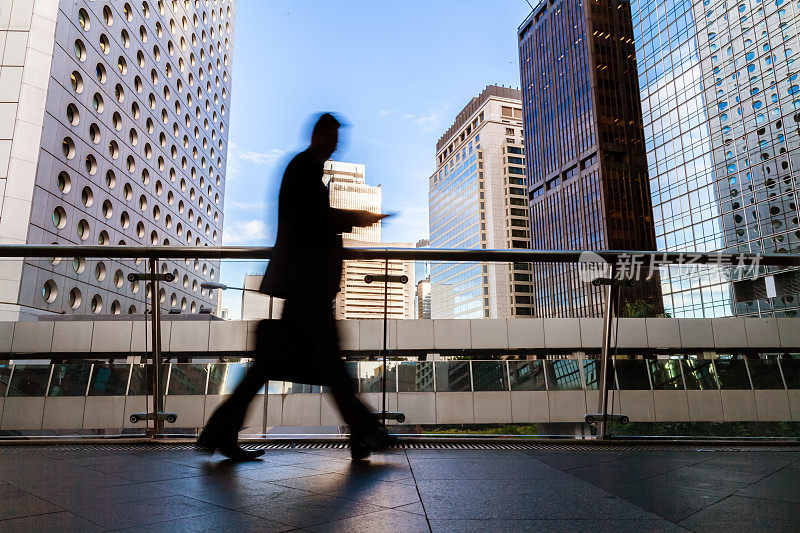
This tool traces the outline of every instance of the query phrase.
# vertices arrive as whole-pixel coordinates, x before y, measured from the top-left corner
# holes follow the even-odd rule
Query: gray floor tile
[[[421,515],[425,515],[425,510],[420,502],[410,504],[396,507],[397,510],[408,512]]]
[[[507,458],[457,458],[452,457],[448,458],[419,458],[410,460],[414,477],[418,480],[428,479],[471,480],[514,479],[532,479],[556,472],[557,470],[534,459],[513,457]]]
[[[126,479],[135,482],[147,482],[186,477],[205,475],[205,472],[201,469],[164,461],[148,460],[139,459],[128,463],[102,463],[89,466],[93,470]]]
[[[167,521],[180,517],[186,519],[199,515],[208,513],[220,508],[216,506],[180,495],[172,495],[159,498],[81,508],[75,513],[107,529],[118,529]]]
[[[284,480],[276,482],[282,485],[311,492],[327,494],[341,498],[365,501],[372,504],[384,507],[394,507],[419,502],[419,498],[416,487],[354,475],[348,475],[333,473],[327,473]]]
[[[84,488],[71,483],[51,483],[46,486],[42,485],[29,488],[32,493],[41,498],[71,511],[93,506],[103,506],[111,504],[169,496],[170,492],[160,489],[153,484],[132,484],[98,487]]]
[[[647,480],[633,483],[617,483],[611,487],[605,487],[606,491],[648,511],[673,522],[677,522],[725,498],[729,494],[692,489],[678,486],[669,487],[651,484]]]
[[[252,515],[225,509],[205,514],[135,527],[120,530],[120,532],[141,532],[202,533],[213,531],[228,531],[232,532],[247,531],[265,533],[279,533],[289,531],[294,527]]]
[[[261,505],[242,507],[240,511],[297,527],[304,528],[316,525],[384,510],[384,508],[361,501],[343,499],[321,494],[315,494],[310,496],[286,502],[277,502],[273,505],[265,506]]]
[[[683,532],[688,530],[665,520],[617,520],[613,519],[565,520],[471,520],[437,520],[430,520],[431,529],[433,533],[484,533],[490,531],[515,532],[562,532],[566,533],[603,532],[635,533],[648,532]]]
[[[261,481],[238,477],[215,475],[217,476],[204,476],[156,482],[154,486],[162,490],[182,495],[226,508],[238,508],[255,505],[269,505],[280,500],[287,500],[309,495],[308,492]]]
[[[326,523],[308,527],[307,529],[314,532],[338,532],[345,531],[349,533],[379,533],[383,532],[394,533],[401,531],[405,533],[426,533],[430,531],[425,517],[392,509],[367,514]]]
[[[736,495],[739,496],[752,497],[791,502],[800,502],[800,468],[796,467],[787,467],[739,491]]]
[[[419,480],[418,486],[427,515],[430,519],[579,519],[599,518],[634,519],[658,519],[655,515],[582,481],[565,474],[535,480],[486,480],[470,483],[455,483],[450,480]]]
[[[624,482],[636,481],[684,468],[697,464],[697,461],[689,459],[673,459],[660,457],[657,453],[647,457],[630,457],[579,468],[569,470],[570,474],[581,477],[588,480],[601,478],[605,479],[618,480]]]
[[[679,524],[695,531],[715,531],[728,533],[739,531],[768,531],[772,532],[787,531],[795,532],[800,530],[800,504],[796,503],[731,496],[683,520]]]
[[[87,520],[68,512],[51,513],[0,521],[0,532],[4,532],[23,533],[27,532],[38,533],[48,531],[55,531],[67,533],[76,532],[83,532],[87,533],[104,531],[99,526]]]
[[[0,498],[0,520],[51,513],[64,510],[61,507],[28,493],[19,493],[9,498]]]
[[[261,468],[247,470],[237,473],[239,477],[261,481],[270,482],[316,474],[318,471],[307,469],[301,467],[288,465],[282,466],[271,466],[267,465]]]
[[[695,471],[690,468],[686,468],[645,479],[649,484],[671,487],[675,486],[693,489],[731,494],[747,486],[749,483],[736,481],[715,479],[708,476],[706,472],[700,471]]]

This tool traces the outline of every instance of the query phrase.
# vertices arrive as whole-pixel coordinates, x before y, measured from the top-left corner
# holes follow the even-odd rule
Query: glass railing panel
[[[742,390],[751,389],[751,384],[748,375],[745,361],[743,359],[723,358],[716,359],[716,367],[721,389],[738,390]]]
[[[509,361],[510,382],[512,391],[546,391],[546,386],[543,361],[533,360],[525,361]]]
[[[780,359],[780,365],[787,388],[791,390],[800,390],[800,359],[793,358],[791,359]]]
[[[209,372],[208,385],[206,393],[210,395],[218,395],[223,394],[225,377],[228,365],[224,363],[213,363],[209,365]]]
[[[435,361],[435,388],[436,392],[462,392],[471,390],[471,382],[469,361]]]
[[[579,390],[583,388],[580,372],[580,360],[566,360],[551,360],[545,361],[545,365],[547,377],[548,389],[552,391],[575,390]]]
[[[716,372],[711,360],[682,360],[681,362],[683,369],[687,390],[718,390],[719,388]]]
[[[53,365],[53,370],[48,393],[48,396],[86,396],[92,365],[89,363],[76,363],[74,364],[59,364]]]
[[[649,360],[648,362],[652,383],[653,390],[681,390],[685,389],[679,360]]]
[[[141,364],[135,364],[132,366],[131,375],[128,393],[129,396],[146,395],[152,395],[153,391],[153,378],[150,365],[145,364]],[[168,367],[167,365],[163,365],[161,384],[161,393],[163,394],[166,390],[166,378]]]
[[[11,381],[8,392],[8,396],[13,397],[41,397],[45,396],[51,371],[51,365],[47,364],[43,365],[14,365],[13,373],[11,376]]]
[[[206,382],[208,374],[208,365],[202,364],[172,364],[170,372],[167,394],[172,395],[204,395],[206,388]]]
[[[94,365],[91,380],[88,391],[88,396],[125,396],[127,390],[129,377],[131,372],[131,365],[127,364],[116,364],[100,363]]]
[[[650,384],[645,360],[614,360],[618,387],[621,390],[650,390]]]
[[[600,364],[600,360],[596,359],[587,359],[583,361],[584,379],[586,383],[586,390],[597,390],[599,384]]]
[[[382,362],[364,361],[358,363],[358,368],[359,392],[363,393],[378,392],[383,392],[383,379],[384,371]],[[396,362],[392,361],[387,361],[386,372],[386,388],[387,392],[396,392],[396,381],[397,377]]]
[[[233,392],[238,384],[242,381],[249,365],[248,363],[229,363],[226,378],[222,390],[222,394],[229,394]]]
[[[784,385],[777,359],[749,359],[747,364],[754,389],[758,390],[777,389],[783,389]]]
[[[287,382],[283,393],[290,394],[298,394],[321,393],[323,388],[322,386],[311,384],[293,383]]]
[[[509,387],[506,364],[506,361],[472,361],[472,378],[474,391],[508,391]]]
[[[433,367],[433,362],[427,361],[404,361],[398,363],[397,367],[398,379],[398,388],[399,392],[433,392],[434,388]]]
[[[0,367],[0,397],[4,397],[8,389],[11,372],[11,366],[7,364],[2,364]]]

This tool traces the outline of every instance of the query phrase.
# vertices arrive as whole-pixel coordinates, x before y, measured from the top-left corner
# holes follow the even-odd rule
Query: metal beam
[[[203,259],[237,259],[268,260],[272,253],[272,247],[224,247],[140,246],[20,245],[2,245],[0,249],[0,258],[43,258],[58,257],[176,259],[194,258]],[[586,251],[572,250],[492,250],[376,247],[372,248],[344,248],[344,259],[387,259],[445,261],[564,263],[579,263]],[[607,262],[616,262],[621,258],[629,259],[634,256],[646,266],[651,260],[663,264],[711,264],[723,266],[752,265],[790,267],[800,267],[800,254],[741,254],[719,253],[689,253],[625,250],[599,250],[593,252]]]

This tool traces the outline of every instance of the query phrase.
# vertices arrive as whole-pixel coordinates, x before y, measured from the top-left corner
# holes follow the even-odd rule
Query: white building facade
[[[496,249],[529,248],[530,226],[527,201],[521,102],[519,90],[490,85],[460,112],[454,123],[437,143],[437,169],[429,180],[430,247],[437,248]],[[530,264],[488,263],[484,264],[431,262],[431,318],[501,318],[532,315]]]
[[[216,0],[131,2],[12,0],[0,4],[0,121],[0,244],[173,245],[221,245],[235,10],[235,0]],[[33,319],[40,314],[142,314],[148,304],[148,285],[126,279],[129,273],[146,271],[145,261],[52,258],[48,260],[5,261],[0,268],[0,302],[0,318],[7,320]],[[159,298],[162,309],[193,313],[216,306],[216,296],[199,285],[219,278],[219,262],[184,260],[161,263],[160,271],[176,274],[175,283],[162,283]]]

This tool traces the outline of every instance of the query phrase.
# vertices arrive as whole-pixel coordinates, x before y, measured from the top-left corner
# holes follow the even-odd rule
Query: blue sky
[[[383,211],[398,213],[383,229],[384,242],[413,242],[428,236],[428,178],[435,168],[435,143],[467,102],[490,83],[519,87],[519,72],[515,30],[531,9],[524,0],[408,0],[404,2],[376,0],[238,0],[233,58],[231,116],[224,212],[223,245],[272,245],[277,221],[277,192],[283,167],[296,152],[305,148],[309,118],[317,112],[332,111],[348,122],[336,160],[366,164],[367,183],[383,186]],[[221,269],[221,282],[240,287],[245,273],[263,272],[263,265],[224,262]],[[222,304],[238,317],[241,293],[228,290]]]

